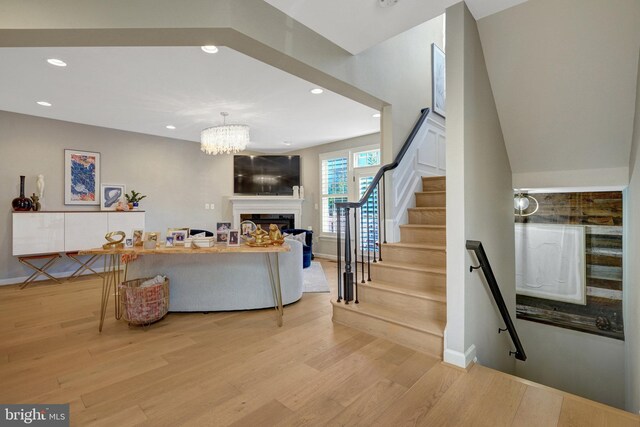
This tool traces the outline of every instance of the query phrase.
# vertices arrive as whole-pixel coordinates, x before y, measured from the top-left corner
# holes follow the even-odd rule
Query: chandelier
[[[532,215],[536,213],[539,208],[539,204],[536,198],[526,193],[519,192],[516,194],[514,194],[514,205],[515,215],[524,217]],[[529,206],[532,206],[530,202],[531,202],[535,203],[535,208]]]
[[[207,154],[211,155],[224,154],[230,154],[237,153],[244,150],[249,142],[249,125],[234,124],[226,125],[226,118],[229,114],[222,111],[223,120],[223,124],[218,126],[207,128],[201,131],[201,150]]]

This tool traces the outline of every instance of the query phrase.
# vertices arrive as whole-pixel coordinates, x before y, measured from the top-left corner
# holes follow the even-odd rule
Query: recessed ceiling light
[[[381,114],[379,113],[375,113],[371,116],[374,118],[380,118],[381,116]]]
[[[41,106],[50,107],[52,106],[52,104],[46,101],[37,101],[37,104]]]
[[[47,59],[47,62],[52,65],[59,67],[66,67],[67,65],[67,63],[59,59],[53,58],[49,58],[51,59]]]
[[[173,125],[167,125],[166,128],[170,130],[174,130],[177,128]]]
[[[212,53],[217,53],[219,49],[216,46],[212,45],[206,45],[201,47],[201,50],[207,53],[214,54]]]
[[[292,142],[288,141],[283,141],[282,143],[287,146],[291,146],[292,144]]]
[[[323,93],[323,89],[319,88],[315,88],[309,91],[313,94],[321,94]]]

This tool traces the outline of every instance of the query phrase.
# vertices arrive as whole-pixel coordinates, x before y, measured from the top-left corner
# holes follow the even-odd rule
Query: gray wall
[[[630,160],[630,183],[626,192],[625,231],[625,244],[627,257],[623,263],[626,267],[623,298],[625,303],[624,312],[626,342],[625,343],[626,356],[625,363],[626,371],[625,375],[626,381],[626,409],[637,414],[640,410],[640,273],[640,267],[638,263],[640,256],[640,60],[637,75],[637,85],[633,139]]]
[[[523,320],[516,320],[516,326],[528,357],[526,362],[516,362],[515,374],[520,377],[613,406],[624,409],[625,393],[625,374],[624,359],[625,343],[618,340]]]
[[[515,315],[515,275],[512,174],[488,77],[476,22],[463,2],[447,9],[447,181],[447,320],[445,361],[460,361],[466,352],[465,365],[472,354],[472,345],[481,364],[511,373],[515,370],[514,358],[507,356],[512,347],[506,334],[497,334],[498,327],[502,327],[503,323],[480,271],[469,272],[468,266],[477,264],[475,259],[465,248],[466,239],[482,241],[510,312]]]
[[[233,192],[232,156],[210,156],[203,154],[195,143],[60,121],[0,111],[0,180],[3,184],[0,194],[0,206],[4,206],[0,231],[0,280],[31,274],[12,255],[11,200],[19,194],[19,175],[26,175],[26,193],[30,194],[36,191],[36,178],[39,173],[45,176],[45,210],[99,210],[99,206],[65,206],[63,190],[64,178],[64,148],[101,152],[102,183],[126,184],[128,191],[134,189],[148,196],[140,204],[146,212],[146,230],[165,232],[168,227],[187,227],[213,229],[217,221],[231,220],[231,210],[227,199]],[[214,211],[204,209],[205,203],[215,203]],[[64,270],[69,267],[61,264],[57,271]]]

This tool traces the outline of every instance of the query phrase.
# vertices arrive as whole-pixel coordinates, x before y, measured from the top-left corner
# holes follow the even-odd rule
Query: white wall
[[[43,173],[46,182],[44,203],[46,210],[99,210],[99,206],[65,206],[63,190],[64,148],[101,152],[102,183],[125,184],[129,192],[132,188],[148,196],[141,203],[141,209],[146,210],[146,228],[150,231],[159,231],[164,235],[168,227],[185,227],[214,229],[216,221],[231,220],[231,210],[227,199],[233,192],[232,156],[209,156],[201,152],[197,143],[66,122],[0,111],[0,180],[3,184],[0,190],[0,206],[6,207],[0,219],[0,280],[30,275],[29,271],[12,256],[11,200],[19,195],[19,175],[26,175],[26,194],[36,192],[36,176]],[[204,209],[205,203],[215,203],[214,211]],[[56,271],[67,270],[70,266],[60,263]]]
[[[625,372],[624,361],[625,343],[619,340],[518,319],[515,324],[526,351],[528,358],[526,362],[517,361],[515,374],[520,377],[574,394],[620,408],[624,408],[625,394]]]
[[[513,348],[507,334],[497,334],[503,323],[481,272],[469,273],[468,266],[477,264],[475,258],[465,248],[466,239],[482,241],[510,313],[515,316],[515,273],[512,180],[512,174],[490,85],[476,23],[465,4],[460,3],[447,9],[447,163],[447,323],[445,349],[445,361],[463,366],[469,363],[476,353],[481,364],[512,373],[515,368],[514,358],[507,354]]]
[[[640,60],[639,62],[637,76],[635,115],[632,146],[630,160],[630,182],[626,192],[626,208],[624,220],[626,256],[625,261],[624,298],[625,348],[626,409],[637,414],[640,410],[640,271],[638,261],[640,257]]]

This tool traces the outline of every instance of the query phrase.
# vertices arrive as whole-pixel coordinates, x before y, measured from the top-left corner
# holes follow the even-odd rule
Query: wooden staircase
[[[382,244],[382,261],[371,264],[371,282],[359,283],[359,304],[352,303],[346,304],[333,302],[333,321],[397,343],[442,359],[443,350],[443,335],[446,322],[446,228],[445,177],[422,177],[423,191],[416,193],[416,207],[408,210],[409,224],[400,226],[401,242]]]

